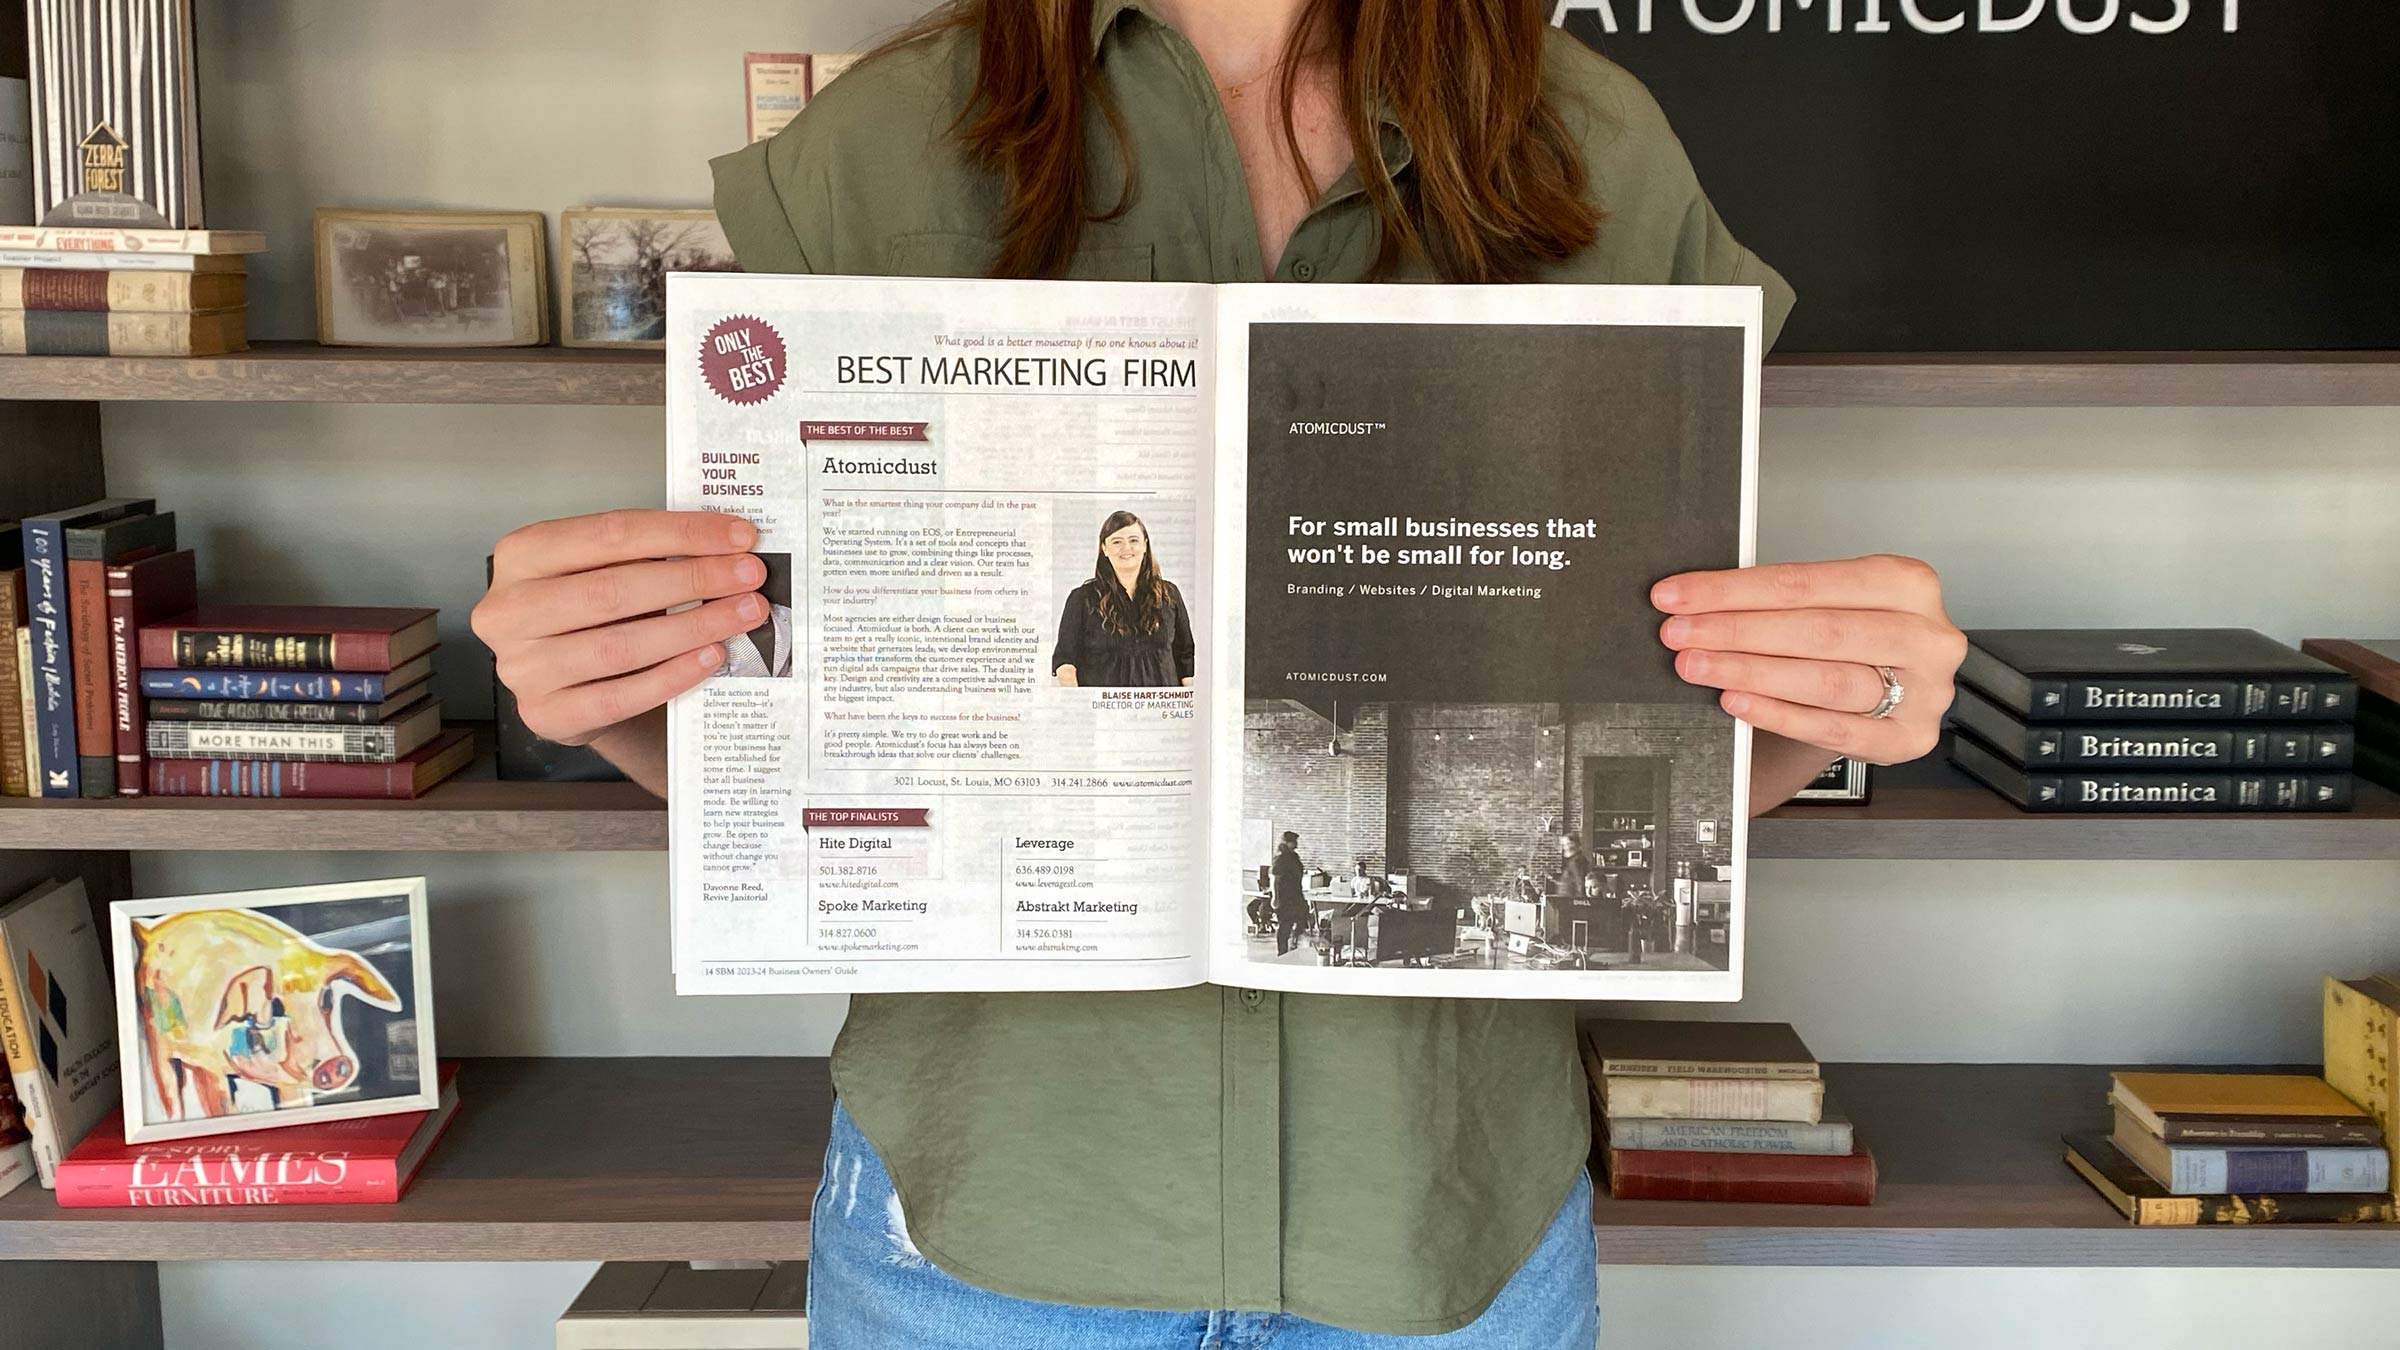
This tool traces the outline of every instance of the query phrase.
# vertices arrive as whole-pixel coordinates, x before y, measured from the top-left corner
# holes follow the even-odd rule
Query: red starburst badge
[[[738,406],[761,403],[778,392],[785,378],[786,349],[780,335],[772,326],[755,316],[732,315],[716,323],[703,337],[700,353],[701,370],[710,388],[720,397]]]

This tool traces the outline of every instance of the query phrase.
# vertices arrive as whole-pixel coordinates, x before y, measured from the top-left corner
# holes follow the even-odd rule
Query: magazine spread
[[[1661,576],[1752,563],[1761,300],[1755,288],[1292,286],[718,275],[670,279],[667,506],[738,513],[760,527],[770,616],[670,710],[674,970],[682,993],[1138,989],[1212,982],[1290,991],[1426,996],[1736,1000],[1741,988],[1749,731],[1675,674],[1646,593]]]

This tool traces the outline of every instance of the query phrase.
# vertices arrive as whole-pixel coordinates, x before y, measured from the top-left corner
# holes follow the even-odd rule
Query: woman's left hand
[[[1934,749],[1967,641],[1944,612],[1939,578],[1931,566],[1912,557],[1876,555],[1840,561],[1767,565],[1727,571],[1685,573],[1662,580],[1651,591],[1653,606],[1670,615],[1660,630],[1683,680],[1722,690],[1721,707],[1753,727],[1828,752],[1880,765],[1914,759]],[[1905,694],[1887,719],[1869,718],[1886,693],[1876,667],[1890,668]]]

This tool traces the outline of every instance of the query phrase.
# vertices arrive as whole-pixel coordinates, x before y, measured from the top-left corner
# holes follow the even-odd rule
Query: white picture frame
[[[1842,756],[1834,760],[1810,783],[1794,794],[1791,800],[1797,802],[1862,805],[1871,799],[1871,766],[1863,761]]]
[[[425,877],[417,876],[113,902],[110,915],[126,1141],[144,1143],[436,1109],[439,1093]]]

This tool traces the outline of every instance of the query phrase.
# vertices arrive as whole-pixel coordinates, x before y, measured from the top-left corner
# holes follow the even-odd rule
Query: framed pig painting
[[[111,904],[126,1139],[138,1143],[422,1110],[439,1105],[423,877],[413,877],[120,902]]]

